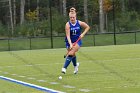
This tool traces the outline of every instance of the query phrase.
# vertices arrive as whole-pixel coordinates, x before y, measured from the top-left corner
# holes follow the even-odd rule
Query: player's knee
[[[69,55],[74,56],[75,54],[75,52],[74,51],[70,51],[69,54]]]

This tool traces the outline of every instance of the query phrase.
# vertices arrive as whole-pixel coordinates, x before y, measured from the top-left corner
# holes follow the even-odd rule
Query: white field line
[[[87,61],[86,62],[109,62],[121,60],[127,60],[125,61],[130,60],[140,60],[140,58],[120,58],[122,59],[117,58],[119,59],[115,59],[101,60],[93,60],[95,59]],[[2,68],[9,68],[22,67],[28,67],[35,66],[39,66],[52,65],[50,64],[28,64],[26,65],[22,65],[14,66],[8,65],[10,66],[0,66],[0,70]],[[64,64],[60,62],[55,62],[57,63],[53,63],[56,64]],[[81,62],[85,62],[86,61],[79,61]]]
[[[121,59],[117,58],[119,59],[114,59],[102,60],[96,60],[92,59],[94,60],[90,60],[87,62],[95,62],[93,61],[98,62],[109,62],[121,60],[127,60],[125,61],[130,60],[140,60],[140,58],[123,58]]]
[[[125,85],[121,85],[117,87],[111,87],[107,86],[109,87],[100,88],[96,88],[92,90],[86,89],[79,89],[79,91],[84,92],[98,91],[102,89],[110,89],[123,88],[133,88],[131,87],[135,88],[139,88],[140,86],[140,85],[135,85],[127,84],[123,84]],[[68,88],[76,88],[76,87],[68,85],[63,85],[63,87]],[[18,77],[26,78],[27,76],[22,76],[15,74],[10,74]],[[36,80],[36,81],[44,83],[42,82],[48,82],[45,80]],[[49,83],[55,85],[56,84],[60,84],[57,82],[51,82]],[[105,83],[109,83],[107,82],[101,82],[105,84]],[[8,72],[4,72],[2,73],[6,73]],[[31,79],[32,79],[34,78],[29,78]],[[91,70],[90,73],[92,72]],[[94,70],[93,72],[95,72]],[[2,71],[1,70],[1,72],[2,72]],[[87,70],[87,72],[88,72],[88,71]],[[37,76],[37,75],[36,74],[36,76]],[[35,78],[34,79],[35,81]],[[28,78],[27,78],[27,79],[28,79]]]
[[[7,77],[3,76],[0,76],[0,80],[1,79],[15,83],[25,86],[39,90],[50,93],[64,93],[64,92],[51,89],[37,85],[29,83],[22,81],[21,81]]]
[[[50,64],[25,64],[27,65],[22,65],[10,66],[12,65],[4,66],[0,66],[0,70],[2,68],[9,68],[22,67],[26,67],[39,66],[43,66],[52,65]],[[56,64],[64,64],[62,63],[53,63]]]
[[[16,74],[12,74],[8,73],[9,75],[13,75],[17,77],[23,78],[31,80],[35,80],[35,81],[44,83],[48,81],[46,80],[37,80],[36,78],[32,77],[25,76]],[[75,86],[65,85],[62,86],[65,88],[77,88]],[[79,91],[85,92],[92,91],[88,89],[84,90],[86,89],[79,89]],[[57,82],[49,82],[49,84],[56,85],[60,83]],[[50,93],[54,93],[54,92],[48,92]],[[8,72],[4,72],[2,73],[6,73]],[[55,93],[58,93],[56,91]],[[1,80],[1,76],[0,78]],[[13,82],[12,80],[11,82]],[[2,72],[2,71],[1,70],[1,72]],[[37,76],[37,75],[36,74],[36,76]],[[2,77],[3,77],[3,76],[2,75]],[[8,81],[9,81],[9,80],[8,79]],[[16,82],[15,81],[15,83],[16,83]],[[25,84],[25,86],[26,86],[26,85]],[[30,86],[29,85],[29,87],[30,87]]]

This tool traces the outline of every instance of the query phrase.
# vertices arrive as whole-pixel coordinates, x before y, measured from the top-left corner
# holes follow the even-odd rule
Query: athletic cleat
[[[66,73],[66,68],[62,68],[62,73],[66,74],[64,73]]]
[[[74,74],[77,74],[78,72],[79,63],[76,64],[78,65],[74,67]]]

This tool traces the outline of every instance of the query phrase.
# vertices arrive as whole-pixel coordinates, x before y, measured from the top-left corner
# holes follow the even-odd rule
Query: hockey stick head
[[[66,55],[64,55],[64,58],[66,58]]]

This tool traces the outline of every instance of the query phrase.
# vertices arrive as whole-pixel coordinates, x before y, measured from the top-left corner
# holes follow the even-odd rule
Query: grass
[[[65,54],[65,50],[64,48],[56,49],[28,50],[4,52],[0,52],[0,75],[23,81],[26,82],[36,84],[45,87],[70,93],[139,93],[140,89],[140,73],[139,75],[140,69],[140,44],[134,44],[130,45],[126,45],[106,46],[86,47],[82,47],[77,54],[78,61],[80,62],[80,65],[78,74],[76,75],[73,74],[73,67],[71,63],[68,69],[67,68],[67,73],[64,75],[61,74],[61,68],[62,68],[64,61],[63,55]],[[0,93],[43,93],[43,92],[10,82],[2,80],[0,80]],[[58,76],[62,75],[63,79],[62,80],[58,80]],[[27,76],[25,77],[20,77],[22,76]],[[43,82],[38,82],[42,80]],[[56,84],[51,84],[55,82]]]

